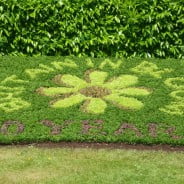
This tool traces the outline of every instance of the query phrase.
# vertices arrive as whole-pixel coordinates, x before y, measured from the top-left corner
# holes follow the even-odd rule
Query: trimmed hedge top
[[[140,57],[177,58],[184,58],[184,0],[144,0],[140,1],[136,0],[98,0],[94,1],[90,0],[27,0],[1,0],[0,5],[0,55],[61,55],[90,56],[95,57],[118,56],[129,57],[136,56]]]

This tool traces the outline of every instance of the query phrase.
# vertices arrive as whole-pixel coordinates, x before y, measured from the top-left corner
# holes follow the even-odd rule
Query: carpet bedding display
[[[83,57],[21,57],[7,57],[0,57],[0,144],[25,143],[34,143],[51,141],[56,142],[64,141],[69,142],[88,142],[120,143],[139,144],[155,144],[184,145],[184,60],[167,59],[163,60],[155,59],[130,59],[104,58],[98,59]]]

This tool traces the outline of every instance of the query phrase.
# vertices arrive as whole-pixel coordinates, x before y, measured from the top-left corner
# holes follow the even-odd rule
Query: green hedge
[[[142,57],[173,58],[184,58],[184,0],[94,0],[6,0],[0,0],[0,55],[64,55],[74,55],[78,56],[85,55],[94,57],[119,56],[129,57],[134,56]]]

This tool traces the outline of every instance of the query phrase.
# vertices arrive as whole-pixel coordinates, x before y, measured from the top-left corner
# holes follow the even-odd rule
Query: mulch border
[[[59,143],[51,142],[44,142],[42,143],[34,143],[28,144],[30,143],[9,144],[0,144],[0,148],[9,147],[18,147],[16,148],[27,147],[32,146],[38,148],[52,148],[50,149],[57,148],[82,148],[101,149],[121,149],[130,150],[132,149],[141,151],[145,150],[156,151],[162,151],[173,152],[175,151],[184,152],[184,146],[175,146],[164,144],[152,145],[136,144],[118,143],[93,143],[75,142],[57,142]]]

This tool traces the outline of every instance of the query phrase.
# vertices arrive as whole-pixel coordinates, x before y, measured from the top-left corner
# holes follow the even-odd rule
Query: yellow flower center
[[[105,88],[96,86],[91,86],[93,87],[87,87],[80,90],[80,93],[84,95],[89,97],[100,98],[107,95],[111,94],[110,90],[109,90]]]

